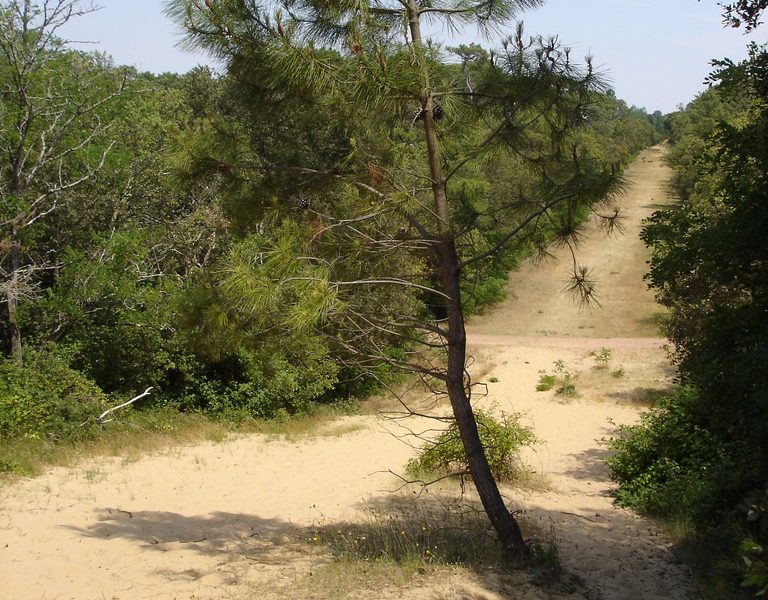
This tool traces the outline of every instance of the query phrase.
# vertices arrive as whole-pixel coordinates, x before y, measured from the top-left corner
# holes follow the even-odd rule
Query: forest
[[[495,487],[470,403],[464,319],[503,299],[509,271],[556,246],[574,249],[569,290],[578,301],[592,302],[596,284],[577,258],[582,225],[592,217],[608,232],[621,231],[621,215],[610,200],[625,185],[623,171],[642,149],[665,141],[674,175],[670,185],[677,204],[653,214],[642,234],[653,254],[646,281],[668,311],[662,325],[677,373],[677,386],[635,425],[619,427],[608,463],[621,505],[683,525],[690,539],[706,540],[710,555],[699,558],[737,589],[743,582],[749,593],[768,591],[768,454],[766,213],[768,142],[768,50],[753,43],[746,61],[715,60],[708,90],[674,114],[649,113],[618,98],[589,59],[576,58],[556,40],[527,35],[521,24],[499,48],[435,46],[419,36],[422,17],[488,24],[513,22],[532,2],[287,2],[285,11],[269,14],[257,2],[180,0],[168,3],[168,15],[187,30],[189,45],[210,51],[226,65],[220,73],[201,66],[187,73],[157,75],[114,64],[108,56],[71,49],[58,30],[91,9],[76,0],[0,0],[0,474],[33,474],[32,456],[44,459],[61,447],[85,447],[132,423],[163,431],[189,415],[244,429],[256,422],[285,421],[329,406],[344,410],[396,381],[414,377],[449,400],[472,477],[504,549],[518,562],[531,557]],[[744,1],[721,7],[728,26],[757,29],[765,4]]]

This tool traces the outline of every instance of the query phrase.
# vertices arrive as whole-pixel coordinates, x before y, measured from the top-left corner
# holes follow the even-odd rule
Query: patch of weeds
[[[611,349],[603,347],[598,351],[592,353],[593,358],[595,362],[595,368],[600,369],[607,369],[609,365],[613,353]]]
[[[19,463],[13,460],[7,459],[0,456],[0,474],[28,475],[30,474],[29,470]]]
[[[664,397],[669,395],[671,390],[664,388],[657,389],[653,388],[636,387],[631,390],[612,394],[613,396],[622,401],[627,402],[633,405],[648,407],[654,407]]]
[[[557,376],[553,375],[542,372],[542,374],[540,375],[538,383],[536,387],[536,391],[549,391],[554,387],[557,382]]]
[[[573,382],[568,378],[563,383],[556,391],[556,395],[571,397],[575,397],[577,395],[577,391],[575,386]]]
[[[341,437],[348,434],[357,432],[366,429],[365,425],[359,422],[348,422],[335,425],[328,429],[323,430],[318,434],[322,437]]]
[[[307,540],[312,544],[327,547],[335,557],[349,561],[386,561],[407,567],[433,565],[466,565],[478,568],[500,567],[507,564],[496,541],[496,536],[481,507],[439,498],[432,501],[405,499],[382,508],[372,507],[365,512],[365,518],[359,523],[343,525],[331,525],[316,529]]]
[[[615,369],[611,372],[611,376],[618,379],[624,377],[626,373],[624,367],[620,365],[620,366]]]
[[[83,476],[86,481],[91,484],[100,482],[105,480],[107,476],[104,472],[97,468],[89,468],[84,471]]]
[[[224,441],[228,436],[228,432],[222,429],[214,429],[206,433],[206,439],[212,442],[216,443],[220,443]]]
[[[577,396],[577,391],[574,382],[575,377],[567,367],[563,360],[558,360],[553,362],[553,369],[554,373],[549,374],[544,371],[540,371],[539,381],[536,387],[536,391],[548,391],[556,387],[555,393],[558,395],[572,397]]]
[[[556,574],[560,572],[562,567],[560,561],[558,547],[554,542],[544,543],[536,542],[531,545],[531,565],[534,570],[543,572],[548,575],[552,574]]]
[[[574,376],[561,359],[554,362],[554,369],[557,375],[559,386],[556,391],[556,395],[566,396],[571,397],[576,396],[576,388],[573,382]]]
[[[494,376],[490,376],[488,381],[490,382],[488,383],[498,383],[499,381],[498,377]]]
[[[332,523],[312,528],[304,534],[304,540],[321,560],[309,573],[296,579],[290,586],[291,597],[301,597],[310,600],[399,597],[414,586],[430,588],[433,582],[440,585],[451,579],[464,582],[469,574],[487,574],[494,582],[501,578],[543,586],[548,589],[564,587],[553,534],[541,536],[539,530],[532,530],[524,518],[521,522],[526,537],[547,539],[531,545],[532,561],[529,569],[524,572],[513,573],[513,567],[505,557],[498,543],[496,534],[478,502],[463,498],[454,500],[439,493],[422,495],[418,498],[404,495],[371,501],[356,523]]]
[[[249,429],[258,433],[293,440],[306,437],[325,436],[337,436],[362,429],[359,424],[342,424],[332,427],[339,418],[360,413],[360,406],[356,401],[326,405],[318,405],[301,414],[291,416],[286,414],[279,418],[262,421],[254,421],[250,423]]]
[[[338,557],[314,568],[309,574],[290,583],[285,597],[307,600],[347,600],[360,597],[381,597],[385,590],[394,593],[385,597],[394,597],[398,590],[409,589],[415,577],[436,571],[435,567],[426,567],[418,563],[398,564],[385,559],[371,560],[360,560]],[[256,592],[251,598],[255,600],[263,597],[263,593]]]
[[[160,406],[139,410],[127,409],[114,421],[101,426],[93,426],[94,437],[85,441],[67,440],[55,440],[41,436],[30,435],[13,439],[0,439],[0,475],[4,479],[11,479],[17,474],[28,476],[40,474],[49,465],[70,466],[84,459],[96,456],[122,456],[130,460],[149,453],[189,442],[205,439],[224,438],[228,433],[225,426],[198,413],[183,413],[170,406]]]

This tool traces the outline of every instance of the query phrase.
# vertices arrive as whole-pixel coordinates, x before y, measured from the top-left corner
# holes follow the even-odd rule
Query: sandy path
[[[0,600],[74,599],[119,599],[324,598],[323,590],[302,586],[320,560],[305,543],[315,527],[356,519],[365,503],[388,501],[394,483],[387,470],[401,471],[413,451],[384,430],[381,421],[373,417],[355,417],[338,422],[320,436],[293,442],[272,440],[256,435],[187,447],[129,462],[118,459],[97,459],[72,469],[58,468],[39,478],[21,481],[0,490]],[[663,197],[659,182],[664,173],[657,149],[650,149],[628,170],[634,186],[622,200],[630,218],[628,239],[606,241],[593,235],[580,251],[583,262],[594,266],[603,283],[602,311],[582,313],[559,293],[566,272],[561,261],[550,261],[542,270],[525,268],[510,282],[518,297],[472,323],[469,334],[479,373],[496,378],[484,403],[526,413],[545,443],[527,459],[552,482],[548,492],[505,490],[545,531],[553,525],[565,566],[583,578],[592,599],[684,598],[687,579],[682,569],[671,562],[667,542],[647,521],[612,506],[603,450],[594,440],[611,433],[609,418],[620,424],[636,421],[640,409],[633,402],[669,384],[670,372],[653,325],[658,311],[641,280],[646,254],[636,238],[638,223]],[[584,597],[543,591],[524,578],[511,587],[490,576],[462,572],[455,576],[420,580],[409,589],[409,598],[536,599]],[[579,396],[565,402],[552,392],[535,392],[540,370],[548,370],[560,358],[574,374]],[[623,366],[625,376],[615,379],[608,370],[596,370],[589,351],[613,348],[612,367]],[[351,598],[400,598],[401,590],[370,589]]]
[[[487,379],[495,376],[499,383],[491,384],[488,400],[503,409],[525,412],[546,444],[528,460],[549,477],[553,488],[545,493],[530,493],[523,501],[530,515],[555,526],[564,564],[582,576],[600,599],[683,598],[688,594],[686,572],[674,563],[668,541],[646,520],[613,506],[610,495],[613,487],[603,461],[607,450],[595,441],[613,433],[615,424],[636,422],[641,407],[637,403],[670,386],[672,373],[656,325],[660,311],[642,280],[648,255],[639,237],[642,220],[668,201],[662,187],[668,171],[661,161],[662,147],[645,150],[626,172],[631,188],[617,200],[626,217],[627,237],[606,239],[591,222],[587,239],[576,255],[579,262],[592,268],[599,285],[601,308],[586,311],[560,292],[573,262],[569,252],[562,251],[544,265],[526,265],[510,279],[510,296],[499,308],[472,321],[468,337]],[[553,372],[553,360],[562,360],[575,377],[578,397],[569,400],[550,392],[532,392],[542,371]],[[606,348],[613,350],[609,369],[598,369],[591,353]],[[616,378],[610,374],[621,365],[624,375]]]
[[[643,276],[647,270],[648,253],[639,237],[642,220],[667,202],[663,186],[667,168],[661,163],[662,147],[654,147],[644,151],[626,172],[630,187],[616,202],[623,212],[626,235],[607,237],[600,233],[594,219],[585,229],[586,241],[577,251],[578,264],[588,266],[598,282],[598,299],[603,308],[595,310],[583,309],[562,292],[573,265],[571,253],[566,250],[553,252],[553,258],[537,264],[527,263],[512,277],[509,297],[487,315],[472,322],[471,333],[477,335],[600,337],[605,338],[654,337],[658,335],[657,319],[661,309],[654,301],[652,292],[643,284]]]

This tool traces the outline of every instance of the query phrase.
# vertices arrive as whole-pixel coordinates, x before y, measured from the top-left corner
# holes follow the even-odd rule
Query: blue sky
[[[619,97],[634,105],[669,113],[704,89],[703,82],[710,69],[709,60],[718,57],[742,58],[749,39],[739,31],[723,28],[717,0],[556,0],[548,0],[543,8],[521,14],[528,34],[558,35],[561,41],[572,48],[576,57],[592,54],[597,67],[606,72]],[[97,0],[100,11],[74,20],[64,32],[68,39],[93,42],[86,47],[110,53],[117,64],[131,64],[142,70],[184,72],[198,64],[211,63],[205,55],[192,55],[176,47],[181,32],[162,13],[163,0]],[[452,45],[477,41],[487,46],[493,44],[476,38],[475,32],[465,31],[458,37],[449,38],[438,31],[439,36]],[[763,30],[759,28],[754,40],[763,41]]]

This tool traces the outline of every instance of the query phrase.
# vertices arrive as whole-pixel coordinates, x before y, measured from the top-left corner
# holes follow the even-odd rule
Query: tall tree
[[[328,147],[276,157],[256,139],[247,153],[234,143],[238,132],[217,128],[239,151],[230,151],[222,169],[231,182],[250,180],[251,211],[262,197],[291,215],[303,210],[313,234],[290,256],[282,244],[233,268],[228,287],[255,285],[259,276],[278,291],[293,285],[300,313],[311,299],[317,301],[313,324],[335,321],[332,340],[352,354],[418,372],[439,384],[450,400],[478,495],[503,545],[513,559],[525,560],[529,554],[516,520],[504,504],[481,445],[471,403],[473,384],[467,372],[465,320],[462,305],[462,276],[515,240],[526,239],[542,244],[541,227],[547,222],[563,243],[578,241],[578,214],[602,201],[616,189],[617,178],[597,173],[572,137],[572,131],[590,119],[589,103],[604,84],[589,62],[581,69],[554,39],[525,38],[521,25],[493,59],[484,61],[482,77],[470,83],[442,62],[439,45],[423,35],[424,22],[492,28],[509,24],[521,10],[540,6],[540,0],[398,0],[342,1],[287,0],[276,5],[252,0],[175,0],[168,3],[168,12],[188,29],[191,43],[211,50],[227,62],[230,75],[250,102],[262,102],[276,121],[288,107],[299,120],[309,111],[321,131],[336,122],[336,140]],[[472,185],[471,172],[496,153],[507,153],[527,175],[517,190],[492,207]],[[392,335],[446,351],[444,363],[430,363],[428,357],[389,353],[371,337]],[[360,289],[384,288],[417,292],[430,310],[421,312],[410,303],[367,306]],[[588,271],[575,265],[571,290],[589,299],[595,293]]]
[[[8,345],[16,360],[22,361],[21,333],[18,321],[18,306],[20,299],[34,295],[34,272],[42,266],[25,258],[23,240],[25,231],[52,213],[67,194],[85,182],[102,166],[108,147],[102,137],[108,125],[100,117],[100,109],[121,92],[123,82],[106,79],[98,56],[67,51],[63,40],[58,37],[59,30],[72,19],[96,10],[93,5],[74,0],[5,0],[0,3],[0,221],[4,232],[2,244],[3,258],[0,264],[0,290],[7,309]]]

